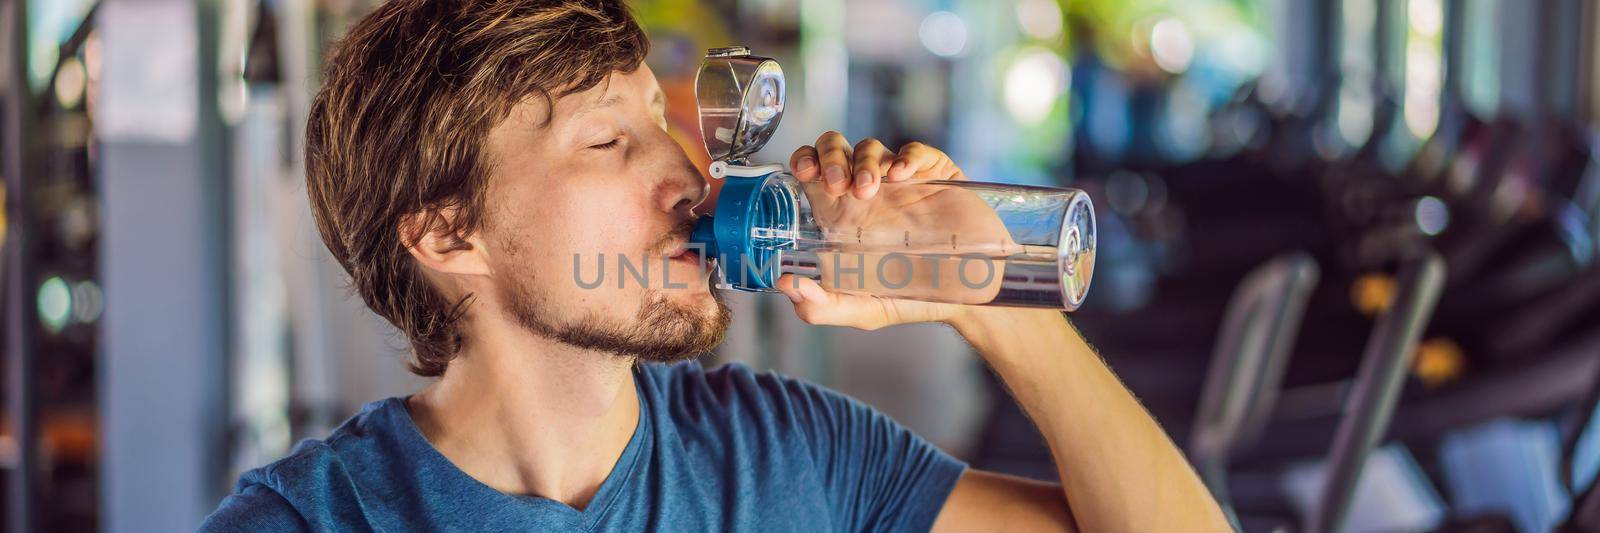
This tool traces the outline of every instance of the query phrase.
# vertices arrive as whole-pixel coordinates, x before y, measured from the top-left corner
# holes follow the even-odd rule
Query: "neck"
[[[450,364],[443,377],[407,401],[412,417],[431,444],[460,469],[486,485],[508,494],[537,496],[559,501],[575,508],[584,508],[613,468],[634,433],[640,412],[632,371],[633,359],[576,349],[526,332],[520,328],[504,324],[474,327],[469,334],[470,344]]]

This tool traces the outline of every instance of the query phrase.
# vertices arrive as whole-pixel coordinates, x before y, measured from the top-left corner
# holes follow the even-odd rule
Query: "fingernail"
[[[864,189],[872,185],[875,181],[873,177],[870,173],[864,171],[857,174],[855,182],[855,187],[859,189]]]
[[[804,298],[797,292],[792,292],[788,293],[783,293],[790,299],[792,303],[797,304],[803,302]]]
[[[846,178],[844,172],[839,166],[830,166],[825,169],[824,173],[826,181],[832,184],[837,184]]]
[[[809,171],[816,166],[816,162],[814,158],[807,156],[802,158],[796,163],[795,170],[797,173]]]
[[[860,188],[865,187],[870,184],[873,178],[871,174],[867,171],[861,171],[856,174],[855,179],[855,187]]]
[[[907,164],[902,161],[894,163],[889,169],[888,174],[895,174],[904,170]]]
[[[812,293],[809,295],[802,295],[801,300],[814,299],[820,302],[827,302],[827,291],[819,285],[815,283],[812,283],[801,286],[799,291],[795,292]]]

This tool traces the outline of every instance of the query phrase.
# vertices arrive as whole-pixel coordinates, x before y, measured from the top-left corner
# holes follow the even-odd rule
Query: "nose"
[[[654,199],[663,211],[680,215],[686,218],[693,216],[691,211],[705,199],[709,191],[709,185],[705,178],[697,171],[680,146],[664,134],[666,141],[663,147],[670,162],[662,167],[668,169],[661,180],[657,185]]]
[[[661,196],[661,206],[666,211],[687,216],[691,216],[693,208],[699,205],[707,196],[709,187],[705,179],[691,167],[686,166],[681,170],[674,171],[663,185]]]

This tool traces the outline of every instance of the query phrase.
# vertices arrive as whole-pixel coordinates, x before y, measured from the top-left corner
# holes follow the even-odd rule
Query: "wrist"
[[[991,349],[997,348],[1006,340],[1037,339],[1059,330],[1067,322],[1060,310],[1029,308],[974,306],[963,306],[942,322],[952,327],[987,358],[1010,350]]]

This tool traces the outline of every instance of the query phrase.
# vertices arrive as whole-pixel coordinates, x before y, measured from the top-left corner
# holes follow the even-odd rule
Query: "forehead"
[[[644,64],[637,69],[628,73],[614,72],[602,82],[588,89],[553,99],[547,99],[534,95],[524,99],[513,110],[507,122],[514,122],[523,127],[531,127],[536,129],[559,128],[564,124],[600,109],[641,102],[647,105],[664,105],[664,95],[652,71]]]

